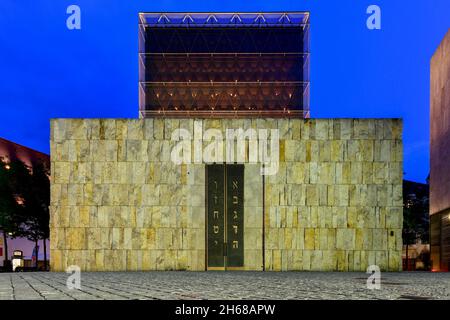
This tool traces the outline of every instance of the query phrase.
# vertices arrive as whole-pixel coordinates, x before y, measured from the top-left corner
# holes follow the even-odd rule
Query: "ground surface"
[[[21,299],[183,299],[347,299],[450,299],[450,273],[382,273],[381,290],[369,290],[366,285],[367,275],[363,273],[346,273],[266,272],[175,272],[81,273],[81,289],[68,289],[66,283],[69,275],[65,273],[45,273],[0,273],[0,300]]]

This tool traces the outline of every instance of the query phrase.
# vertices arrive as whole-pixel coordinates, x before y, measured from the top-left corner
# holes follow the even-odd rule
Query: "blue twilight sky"
[[[138,11],[284,11],[311,10],[311,116],[318,118],[345,117],[400,117],[404,119],[405,171],[407,179],[424,182],[429,171],[429,60],[450,26],[450,0],[252,0],[159,0],[0,0],[0,137],[49,153],[49,119],[57,117],[138,117]],[[382,12],[382,31],[371,31],[366,28],[366,8],[372,4],[380,5]],[[70,31],[66,28],[66,8],[72,4],[80,5],[82,13],[82,30]]]

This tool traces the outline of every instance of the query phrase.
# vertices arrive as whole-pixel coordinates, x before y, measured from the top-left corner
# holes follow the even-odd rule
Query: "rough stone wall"
[[[403,171],[402,124],[400,120],[374,120],[342,119],[281,122],[279,125],[282,148],[280,170],[278,175],[267,178],[265,203],[266,245],[265,257],[267,270],[316,270],[365,271],[368,265],[377,265],[383,270],[400,271],[401,267],[402,231],[402,175]]]
[[[58,271],[63,270],[69,265],[79,265],[82,270],[203,270],[205,266],[205,189],[204,185],[205,171],[203,165],[175,165],[170,160],[171,141],[169,125],[179,125],[178,121],[126,120],[62,120],[52,120],[52,137],[51,237],[52,269]]]
[[[368,265],[377,264],[384,270],[401,270],[402,184],[402,125],[400,120],[335,120],[217,119],[203,121],[203,129],[218,128],[224,133],[226,128],[280,128],[280,170],[277,175],[265,177],[264,182],[259,173],[259,165],[245,164],[244,195],[244,260],[246,270],[263,270],[263,245],[265,249],[265,270],[364,270]],[[70,265],[78,265],[83,270],[99,271],[128,270],[205,270],[205,164],[174,165],[170,159],[170,152],[175,143],[170,141],[173,128],[185,128],[193,132],[193,119],[142,119],[138,120],[110,119],[56,119],[51,121],[51,150],[52,172],[51,201],[51,266],[53,271],[61,271]],[[263,188],[265,194],[263,210]]]

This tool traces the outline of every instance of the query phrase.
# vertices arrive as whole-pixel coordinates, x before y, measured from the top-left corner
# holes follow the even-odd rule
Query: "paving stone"
[[[100,272],[92,273],[86,272],[81,274],[81,290],[70,290],[66,287],[67,273],[46,273],[0,274],[0,300],[44,300],[85,300],[108,299],[112,300],[141,299],[174,299],[178,300],[193,299],[215,299],[219,300],[236,299],[330,299],[336,300],[345,299],[362,299],[366,300],[381,299],[441,299],[450,300],[450,274],[442,273],[405,273],[382,273],[381,290],[368,290],[366,283],[368,275],[364,273],[310,272],[157,272]]]

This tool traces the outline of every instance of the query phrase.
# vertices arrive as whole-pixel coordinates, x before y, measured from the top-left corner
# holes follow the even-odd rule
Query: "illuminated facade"
[[[284,117],[309,117],[309,13],[242,13],[198,14],[177,13],[165,14],[141,13],[139,29],[140,37],[139,45],[140,69],[140,117],[156,116],[177,117],[191,116],[222,117],[258,117],[266,115]]]
[[[448,32],[441,44],[435,53],[431,61],[430,124],[430,216],[430,223],[431,225],[430,236],[432,267],[434,271],[449,271],[450,263],[450,98],[450,32]]]
[[[79,265],[82,270],[100,271],[149,270],[266,270],[365,271],[369,265],[378,265],[381,270],[401,271],[402,230],[402,121],[398,119],[309,119],[309,12],[292,13],[143,13],[139,14],[140,61],[139,102],[140,119],[55,119],[51,121],[53,179],[51,196],[52,270],[60,271],[71,265]],[[205,151],[214,146],[208,133],[214,133],[215,143],[228,135],[228,129],[249,133],[243,140],[242,160],[205,160]],[[253,142],[265,146],[260,132],[270,132],[271,160],[277,164],[277,172],[266,176],[261,174],[262,155],[251,147]],[[194,139],[183,141],[189,150],[187,162],[177,163],[173,156],[179,141],[178,129]],[[236,149],[234,144],[224,154]],[[251,132],[259,132],[256,140]],[[194,151],[200,146],[200,155]],[[252,160],[252,151],[258,161]]]

